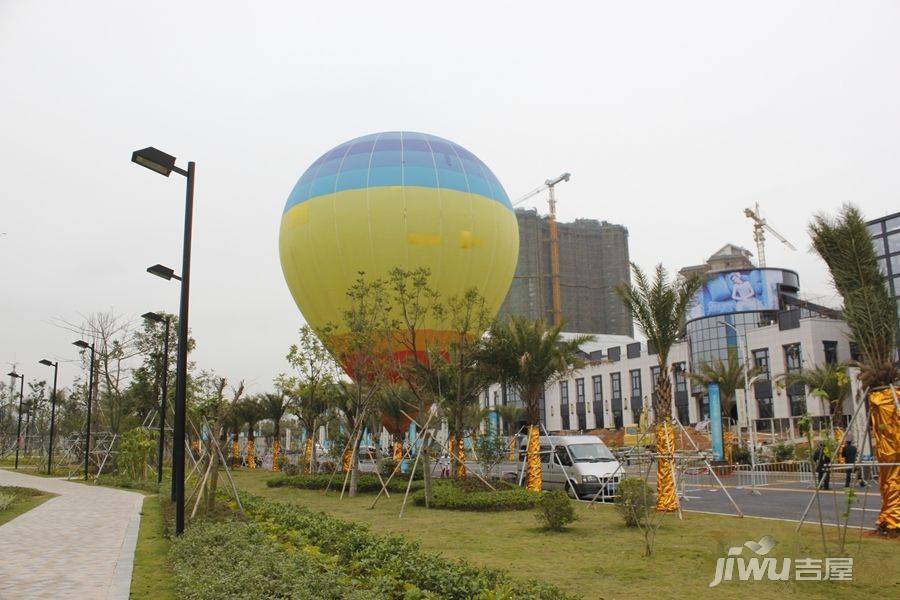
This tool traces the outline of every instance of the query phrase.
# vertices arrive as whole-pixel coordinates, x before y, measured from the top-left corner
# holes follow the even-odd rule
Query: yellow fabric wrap
[[[273,446],[273,463],[272,470],[276,472],[280,470],[278,464],[280,453],[280,439],[275,439]]]
[[[724,458],[728,464],[733,464],[733,435],[731,431],[725,431],[723,434],[723,444]]]
[[[403,458],[403,447],[401,441],[395,441],[393,447],[393,460],[397,461],[401,461]]]
[[[342,459],[342,470],[348,473],[351,467],[352,449],[352,444],[348,444],[344,452]]]
[[[239,445],[236,439],[232,443],[232,454],[233,462],[236,466],[239,462],[240,456]]]
[[[247,446],[247,460],[248,467],[251,471],[256,468],[255,445],[254,440],[249,440]]]
[[[658,456],[657,473],[657,511],[668,512],[677,510],[679,506],[676,490],[673,471],[675,447],[675,433],[671,424],[661,423],[656,426],[656,443]]]
[[[835,456],[832,457],[832,463],[843,464],[845,461],[842,455],[844,433],[842,429],[838,428],[834,428],[835,452]]]
[[[448,438],[447,448],[447,452],[450,458],[450,466],[451,472],[454,467],[455,463],[454,457],[457,456],[456,443],[456,437],[452,435]]]
[[[464,440],[460,439],[457,443],[457,448],[458,468],[457,473],[459,477],[467,477],[467,469],[465,464],[466,456]]]
[[[538,427],[532,424],[529,429],[529,440],[526,452],[526,489],[538,492],[542,491],[542,469],[540,459],[540,438]]]
[[[510,462],[514,462],[517,460],[516,451],[516,436],[511,436],[509,442],[509,450],[508,459]]]
[[[304,453],[304,471],[312,472],[313,446],[313,438],[311,434],[306,441]]]
[[[869,394],[869,400],[873,439],[877,461],[883,463],[900,463],[900,411],[897,406],[893,389],[875,390]],[[876,525],[883,529],[892,530],[900,530],[900,466],[879,466],[879,485],[882,501],[881,511],[876,521]],[[895,392],[900,394],[900,389]]]

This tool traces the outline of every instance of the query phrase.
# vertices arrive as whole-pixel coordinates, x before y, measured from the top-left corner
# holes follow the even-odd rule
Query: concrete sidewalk
[[[28,487],[50,492],[58,495],[0,527],[0,599],[42,598],[67,599],[127,599],[129,595],[135,548],[144,496],[138,493],[35,476],[0,469],[0,485]]]

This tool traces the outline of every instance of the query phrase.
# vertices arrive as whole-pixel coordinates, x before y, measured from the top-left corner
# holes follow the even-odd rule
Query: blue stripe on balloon
[[[489,168],[472,153],[453,142],[427,134],[407,132],[386,132],[365,136],[343,143],[318,158],[299,179],[288,198],[284,211],[312,198],[341,191],[386,186],[413,186],[448,189],[477,194],[494,200],[512,209],[509,199],[499,182]]]

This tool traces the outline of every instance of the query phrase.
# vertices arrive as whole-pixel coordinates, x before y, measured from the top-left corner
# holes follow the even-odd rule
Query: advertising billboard
[[[779,310],[778,285],[784,283],[784,271],[776,269],[753,269],[745,270],[725,271],[709,275],[707,279],[689,306],[687,320],[691,320],[708,316],[750,311]]]

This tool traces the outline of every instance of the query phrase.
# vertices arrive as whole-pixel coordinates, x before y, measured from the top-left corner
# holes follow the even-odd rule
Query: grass
[[[0,511],[0,525],[5,524],[20,515],[38,506],[44,502],[55,496],[55,494],[29,488],[22,488],[6,486],[0,486],[0,493],[9,494],[13,495],[14,499],[10,505],[4,510]]]
[[[779,543],[769,556],[822,558],[835,555],[836,528],[825,528],[832,552],[824,553],[818,527],[807,526],[797,535],[794,524],[778,521],[686,513],[682,522],[673,515],[664,515],[652,558],[642,557],[643,538],[638,530],[626,528],[613,507],[576,505],[578,520],[561,533],[551,533],[540,530],[531,512],[481,513],[430,510],[408,503],[403,519],[397,517],[403,495],[392,494],[371,511],[372,494],[338,500],[339,492],[323,496],[322,491],[267,487],[264,481],[273,475],[267,471],[235,471],[237,486],[251,493],[320,510],[339,517],[368,523],[375,532],[400,534],[418,541],[423,548],[476,564],[506,569],[514,575],[532,576],[586,598],[648,598],[671,597],[676,589],[679,596],[712,596],[719,598],[746,598],[749,592],[756,599],[793,597],[834,598],[900,597],[900,552],[896,541],[864,537],[858,546],[856,531],[848,533],[848,551],[854,558],[854,582],[724,582],[712,591],[708,586],[713,576],[717,558],[726,556],[727,548],[771,534]]]
[[[141,521],[135,555],[130,594],[131,599],[167,600],[176,598],[172,576],[172,572],[168,559],[170,540],[165,531],[164,510],[163,502],[158,495],[145,496],[141,512]]]

